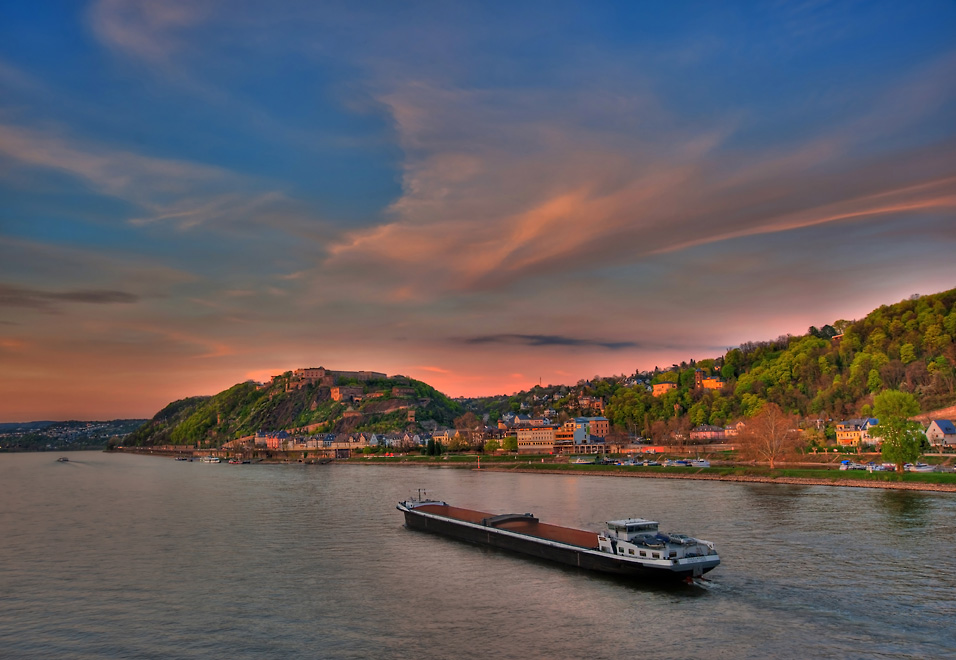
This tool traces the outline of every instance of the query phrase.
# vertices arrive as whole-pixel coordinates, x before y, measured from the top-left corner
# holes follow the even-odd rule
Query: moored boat
[[[69,459],[66,457],[60,457],[56,459],[58,463],[59,462],[69,462]]]
[[[220,463],[221,461],[222,460],[218,457],[209,456],[205,456],[200,459],[200,461],[206,463]]]
[[[405,523],[409,528],[438,534],[477,544],[499,548],[590,570],[650,580],[680,580],[698,577],[720,565],[720,559],[713,543],[681,534],[661,534],[658,522],[637,518],[609,521],[605,530],[599,533],[542,523],[530,513],[516,514],[494,514],[451,506],[442,501],[413,499],[398,503],[397,508],[404,513]]]

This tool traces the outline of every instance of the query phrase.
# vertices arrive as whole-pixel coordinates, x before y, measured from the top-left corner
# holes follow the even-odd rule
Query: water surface
[[[584,658],[953,657],[956,646],[956,497],[952,494],[823,487],[482,472],[414,467],[201,464],[151,457],[84,452],[58,464],[50,453],[0,456],[0,658],[153,658],[580,657]],[[421,488],[454,504],[494,512],[533,512],[545,521],[597,530],[604,520],[638,515],[661,521],[663,530],[686,532],[715,542],[723,560],[706,587],[647,587],[404,529],[395,503]]]

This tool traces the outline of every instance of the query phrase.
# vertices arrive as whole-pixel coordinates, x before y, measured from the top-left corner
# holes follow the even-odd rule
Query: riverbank
[[[793,485],[809,485],[942,492],[956,492],[956,473],[908,473],[849,471],[841,471],[834,469],[789,466],[772,470],[767,467],[729,464],[706,468],[624,466],[554,462],[553,457],[526,457],[519,461],[512,457],[488,457],[478,461],[472,455],[448,455],[432,457],[411,455],[390,457],[371,456],[330,461],[339,465],[384,465],[404,467],[416,466],[487,471],[663,479],[675,479],[745,483],[769,483]],[[328,459],[299,459],[271,457],[254,459],[253,463],[266,464],[327,463]],[[182,452],[169,453],[145,448],[125,448],[117,453],[171,456]]]
[[[451,469],[479,469],[483,471],[598,476],[626,478],[675,479],[745,483],[769,483],[795,485],[809,485],[945,492],[956,492],[956,473],[907,473],[850,471],[789,467],[772,470],[766,467],[733,465],[705,468],[654,467],[599,465],[522,461],[481,461],[480,466],[472,457],[454,456],[448,458],[427,458],[351,459],[344,464],[362,465],[430,466]]]

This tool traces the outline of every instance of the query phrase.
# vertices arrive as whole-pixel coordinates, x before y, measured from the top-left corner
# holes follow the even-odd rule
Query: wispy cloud
[[[92,5],[89,14],[90,22],[95,33],[104,43],[123,52],[155,62],[165,62],[173,52],[184,46],[187,42],[179,36],[178,32],[201,22],[211,9],[211,3],[201,0],[152,2],[148,0],[100,0]]]
[[[611,350],[620,350],[638,347],[637,342],[625,341],[606,341],[557,335],[515,334],[498,334],[463,338],[457,341],[466,344],[475,345],[488,344],[515,345],[537,347],[553,347],[557,346],[591,348],[601,348]]]
[[[855,222],[879,216],[953,211],[956,163],[952,144],[898,144],[892,150],[872,148],[875,136],[896,133],[941,110],[956,96],[948,57],[896,84],[929,101],[916,114],[901,112],[892,95],[872,94],[873,107],[863,118],[850,120],[793,144],[782,138],[745,150],[732,146],[738,122],[719,118],[690,126],[671,121],[660,102],[635,98],[623,106],[643,108],[645,121],[632,134],[597,130],[587,109],[571,99],[526,90],[517,103],[506,90],[470,91],[412,81],[381,95],[382,102],[391,109],[406,155],[403,196],[391,206],[388,223],[350,232],[331,245],[327,265],[363,277],[376,277],[375,288],[393,290],[393,298],[426,300],[456,293],[508,288],[528,279],[593,268],[598,255],[602,264],[633,263],[649,257],[760,234],[787,232],[811,226]],[[533,123],[525,121],[526,104],[540,108]]]
[[[110,304],[128,304],[138,302],[141,298],[137,295],[125,291],[115,290],[85,290],[81,289],[60,291],[46,291],[9,285],[0,283],[0,307],[17,307],[34,309],[46,311],[56,311],[55,303]]]
[[[5,158],[21,167],[42,168],[64,172],[85,182],[100,193],[124,200],[139,208],[142,212],[127,219],[134,225],[168,223],[182,230],[208,223],[239,225],[263,221],[288,226],[297,223],[295,203],[280,191],[265,189],[265,183],[222,168],[193,162],[152,157],[88,141],[65,137],[52,130],[42,130],[0,123],[0,159]]]

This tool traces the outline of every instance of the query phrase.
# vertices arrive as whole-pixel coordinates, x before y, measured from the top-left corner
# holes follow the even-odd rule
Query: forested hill
[[[252,435],[257,431],[298,430],[310,433],[366,431],[379,432],[414,430],[440,425],[447,426],[462,412],[459,405],[425,383],[407,378],[373,380],[362,382],[340,378],[337,384],[356,388],[360,401],[332,401],[330,386],[298,380],[288,371],[263,388],[252,382],[238,384],[214,396],[186,398],[170,404],[124,440],[127,445],[199,444],[217,446],[237,438]],[[414,412],[414,421],[409,421],[410,410]]]
[[[647,383],[676,382],[679,388],[655,398],[642,387],[608,387],[608,417],[619,426],[649,431],[654,422],[695,426],[707,423],[718,425],[754,414],[766,400],[802,417],[836,419],[868,415],[873,395],[885,389],[900,389],[916,394],[924,412],[956,403],[956,343],[956,289],[880,307],[859,321],[837,321],[820,329],[812,328],[803,336],[781,337],[774,341],[748,343],[727,352],[724,356],[643,375]],[[718,390],[694,388],[696,369],[725,381]]]
[[[669,368],[610,377],[598,377],[572,385],[537,387],[519,394],[474,400],[468,406],[478,414],[488,412],[494,419],[508,410],[536,415],[553,409],[559,422],[570,416],[594,414],[593,399],[606,402],[605,414],[617,429],[657,439],[704,424],[719,426],[754,415],[767,400],[803,418],[836,420],[867,415],[874,394],[884,389],[902,389],[917,395],[924,413],[956,403],[956,343],[956,289],[880,307],[859,321],[839,320],[819,328],[811,327],[805,335],[781,337],[772,341],[748,342],[714,359],[692,360]],[[651,386],[671,382],[676,387],[656,397],[650,391]],[[698,376],[714,377],[706,383],[714,389],[696,386]]]

